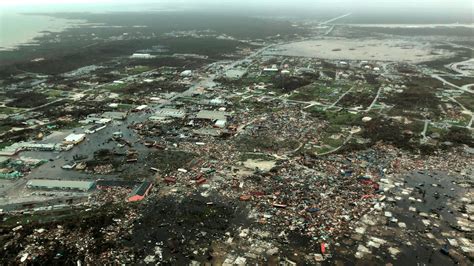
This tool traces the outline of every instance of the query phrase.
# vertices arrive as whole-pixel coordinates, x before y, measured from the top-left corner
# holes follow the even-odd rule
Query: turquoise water
[[[0,0],[0,47],[11,48],[19,44],[30,43],[36,37],[41,35],[41,31],[51,31],[56,32],[86,21],[74,21],[41,15],[30,15],[34,13],[83,12],[104,13],[125,11],[129,12],[152,11],[182,11],[199,10],[203,11],[230,12],[247,15],[267,15],[278,16],[279,14],[287,16],[291,14],[296,17],[324,17],[325,7],[324,3],[331,3],[328,17],[334,17],[338,14],[348,13],[351,6],[334,10],[337,5],[333,5],[333,1],[326,0],[320,1],[305,0],[307,4],[302,5],[294,4],[295,8],[289,8],[293,1],[247,0],[233,1],[211,0],[78,0],[74,2],[88,2],[87,4],[81,3],[72,4],[66,0],[16,0],[22,2],[36,3],[41,2],[56,2],[56,4],[33,4],[11,5],[15,0]],[[381,12],[355,10],[354,14],[340,22],[361,24],[366,23],[372,24],[377,23],[393,23],[397,24],[410,23],[426,23],[430,24],[447,23],[472,23],[472,8],[469,4],[470,0],[460,0],[458,4],[449,9],[442,9],[438,7],[427,11],[423,9],[399,9],[395,10],[384,8],[383,6],[369,5],[373,9],[379,8]],[[323,9],[317,8],[321,2]]]
[[[68,27],[84,22],[85,21],[60,19],[47,16],[33,15],[29,15],[17,13],[2,13],[0,16],[0,50],[13,49],[17,44],[34,43],[34,38],[40,36],[42,31],[49,31],[56,32],[61,31]]]
[[[42,4],[30,5],[21,5],[17,6],[3,5],[0,0],[0,50],[6,50],[13,49],[20,44],[34,43],[34,38],[40,36],[42,31],[58,32],[70,27],[87,22],[80,20],[70,20],[44,15],[37,14],[42,12],[43,14],[60,12],[90,12],[99,13],[125,11],[153,11],[169,10],[168,5],[146,4],[139,4],[136,2],[133,4],[73,4],[75,5],[68,4],[40,5]]]

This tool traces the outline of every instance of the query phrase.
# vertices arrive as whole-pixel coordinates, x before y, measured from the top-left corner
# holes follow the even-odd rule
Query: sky
[[[205,10],[209,11],[258,12],[276,13],[280,15],[297,10],[308,12],[326,10],[334,10],[344,12],[356,12],[369,14],[386,13],[395,13],[402,14],[406,12],[413,15],[417,12],[424,13],[431,12],[437,15],[455,17],[458,13],[469,18],[474,15],[474,0],[0,0],[0,14],[11,11],[24,12],[95,12],[126,11],[177,10]]]
[[[384,7],[402,7],[431,8],[474,8],[474,0],[173,0],[101,0],[0,0],[0,6],[17,6],[34,5],[57,4],[63,5],[78,4],[107,4],[114,5],[127,3],[154,3],[159,4],[164,3],[187,4],[195,5],[197,4],[220,5],[233,4],[231,5],[266,4],[270,5],[277,4],[300,5],[344,5],[354,7],[361,6]]]

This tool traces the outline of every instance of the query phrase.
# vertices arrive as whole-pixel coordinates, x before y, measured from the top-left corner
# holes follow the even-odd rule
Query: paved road
[[[344,146],[352,139],[353,135],[351,132],[348,136],[340,146],[335,148],[334,149],[323,153],[318,154],[316,155],[321,156],[329,154],[336,152],[342,148]]]
[[[325,110],[335,107],[339,101],[354,89],[355,88],[354,86],[352,87],[340,96],[334,103],[329,106],[325,108]]]
[[[470,123],[469,121],[466,127],[468,129],[469,129],[473,126],[472,125],[474,118],[474,113],[470,110],[468,109],[457,100],[453,97],[449,97],[449,99],[458,104],[465,112],[471,116]]]
[[[474,91],[469,90],[468,88],[470,85],[474,85],[474,84],[469,84],[461,87],[454,84],[446,80],[440,76],[436,74],[432,74],[431,77],[439,80],[445,84],[446,84],[454,88],[462,91],[465,92],[473,94],[474,92]]]
[[[113,133],[119,131],[123,133],[125,139],[133,144],[133,148],[139,152],[139,161],[145,160],[150,150],[141,143],[142,137],[128,127],[133,124],[146,121],[153,113],[139,112],[137,113],[130,113],[124,121],[115,121],[111,123],[103,130],[87,136],[86,140],[79,144],[69,151],[49,153],[40,153],[47,154],[46,158],[54,158],[54,160],[46,163],[35,169],[28,175],[13,182],[9,188],[0,193],[0,197],[5,196],[18,196],[17,192],[25,186],[28,180],[38,178],[65,179],[95,179],[99,178],[116,179],[116,175],[95,175],[77,171],[63,170],[62,166],[73,160],[75,155],[88,155],[90,159],[93,152],[99,148],[120,150],[125,151],[127,147],[118,148],[116,142],[110,140]],[[214,80],[217,74],[212,74],[203,79],[196,80],[185,92],[175,94],[169,101],[173,101],[181,97],[191,96],[199,87],[211,87],[215,85]],[[248,60],[262,53],[274,45],[270,45],[259,50],[243,59],[230,63],[225,67],[223,72],[236,66],[246,60]],[[146,72],[141,73],[123,78],[122,80],[127,80],[145,75],[156,70],[151,70]],[[114,83],[110,82],[84,91],[89,92]],[[165,106],[167,104],[157,104],[149,107],[154,111]],[[142,170],[143,164],[130,164],[128,168],[141,168],[136,170]],[[71,131],[78,133],[84,133],[84,128],[77,128]],[[153,167],[145,165],[145,167]],[[32,110],[26,110],[27,112]]]
[[[421,133],[422,139],[420,139],[421,144],[422,143],[425,143],[427,140],[426,133],[429,125],[431,121],[429,120],[425,120],[424,123],[424,128],[422,132]]]
[[[61,98],[43,105],[28,109],[23,110],[15,113],[10,116],[22,114],[35,111],[42,108],[58,103],[66,100],[66,98]]]
[[[321,23],[319,24],[328,24],[340,19],[348,16],[352,15],[352,13],[349,13],[342,15],[328,20]]]
[[[376,97],[374,99],[371,104],[366,110],[366,112],[369,112],[373,107],[376,103],[383,89],[381,86],[378,90]]]

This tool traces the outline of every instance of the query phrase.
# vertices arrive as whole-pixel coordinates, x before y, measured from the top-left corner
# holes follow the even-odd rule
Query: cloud
[[[42,7],[47,6],[78,6],[86,4],[88,5],[113,6],[137,6],[143,4],[160,6],[165,5],[168,7],[172,6],[181,7],[207,7],[215,9],[222,8],[230,6],[235,7],[259,7],[280,8],[284,7],[303,8],[315,8],[322,7],[326,8],[365,9],[388,9],[392,8],[401,9],[417,9],[421,10],[426,9],[448,9],[460,8],[470,10],[474,10],[474,0],[377,0],[0,0],[0,6],[15,7],[19,7],[38,6]]]

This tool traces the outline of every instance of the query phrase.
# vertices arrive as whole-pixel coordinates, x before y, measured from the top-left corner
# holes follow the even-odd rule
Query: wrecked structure
[[[31,189],[55,190],[69,190],[88,191],[94,188],[96,182],[90,181],[82,181],[64,180],[60,180],[38,179],[33,179],[28,181],[26,186]]]
[[[472,115],[469,89],[462,78],[450,80],[462,84],[453,86],[436,78],[449,79],[447,74],[432,77],[429,67],[373,60],[326,59],[285,55],[263,38],[256,43],[265,44],[259,52],[253,47],[225,58],[246,58],[193,65],[184,60],[176,67],[160,66],[144,52],[135,56],[132,65],[128,56],[102,68],[81,69],[95,76],[89,81],[66,75],[67,80],[41,79],[37,86],[48,81],[52,84],[65,82],[64,89],[71,97],[63,107],[61,99],[43,114],[26,110],[8,122],[19,128],[4,134],[9,141],[0,154],[0,179],[5,211],[1,243],[7,255],[1,260],[36,264],[75,263],[160,264],[183,265],[187,264],[246,265],[263,264],[286,265],[343,264],[348,261],[367,264],[462,263],[472,261],[472,164]],[[208,36],[216,33],[196,31],[170,32],[169,36]],[[208,57],[176,53],[180,60]],[[329,26],[319,25],[316,30],[332,30]],[[159,56],[160,61],[179,59]],[[59,95],[64,92],[46,91],[50,95]],[[27,152],[24,158],[18,158],[20,152]],[[218,35],[228,41],[234,37]]]

